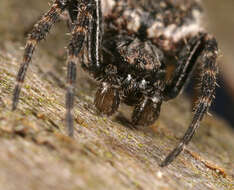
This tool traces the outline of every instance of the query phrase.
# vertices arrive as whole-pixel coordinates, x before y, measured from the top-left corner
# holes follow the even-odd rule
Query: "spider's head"
[[[105,61],[102,78],[102,82],[100,87],[96,94],[95,103],[96,106],[99,111],[108,115],[114,113],[117,109],[120,102],[120,99],[129,105],[140,105],[145,103],[144,112],[141,116],[134,120],[136,125],[138,123],[142,124],[146,117],[150,123],[156,120],[158,110],[159,110],[162,102],[162,98],[161,94],[164,89],[165,79],[165,70],[163,62],[164,57],[162,51],[149,41],[142,41],[136,38],[121,35],[104,42],[104,50],[106,54],[103,60]],[[142,112],[143,110],[137,107],[136,114],[138,111]],[[144,99],[147,98],[147,101]]]
[[[119,38],[116,44],[116,48],[115,50],[119,56],[117,66],[119,75],[124,79],[122,80],[126,88],[134,93],[139,92],[144,95],[150,96],[154,96],[155,92],[163,90],[161,86],[160,87],[161,83],[165,81],[165,65],[163,61],[164,57],[163,52],[156,46],[149,41],[142,41],[137,38],[133,39],[128,37],[124,38]]]
[[[129,37],[127,38],[122,38],[117,41],[116,46],[116,50],[122,59],[120,64],[119,65],[119,69],[120,69],[125,66],[124,70],[128,72],[133,73],[139,76],[139,74],[143,77],[147,76],[146,75],[155,73],[161,70],[162,69],[163,53],[162,51],[149,41],[141,41],[141,40],[137,38],[133,39],[129,39]]]

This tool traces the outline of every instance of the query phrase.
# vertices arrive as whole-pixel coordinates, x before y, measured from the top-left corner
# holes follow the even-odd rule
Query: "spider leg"
[[[34,27],[27,40],[24,52],[23,61],[20,66],[16,79],[16,84],[14,89],[13,96],[12,110],[15,110],[17,106],[19,100],[19,96],[23,82],[24,82],[25,77],[30,61],[31,63],[32,56],[36,46],[41,40],[45,39],[51,28],[59,18],[59,17],[66,7],[67,6],[66,1],[62,0],[55,0],[50,9],[34,26]]]
[[[200,95],[198,99],[197,105],[196,105],[193,118],[191,123],[184,135],[181,141],[176,148],[172,151],[170,153],[160,165],[162,167],[166,166],[172,162],[181,152],[188,143],[189,143],[193,136],[196,130],[199,126],[199,123],[207,112],[210,105],[214,97],[215,90],[216,84],[216,77],[218,73],[218,67],[216,61],[218,50],[217,43],[214,37],[210,36],[212,35],[205,34],[201,39],[201,44],[200,42],[199,46],[196,51],[199,51],[196,53],[195,51],[194,55],[198,53],[198,56],[200,53],[201,59],[201,64],[202,68],[201,77]],[[194,63],[195,62],[191,62],[190,64]]]
[[[188,42],[182,50],[179,55],[178,62],[178,66],[176,69],[172,78],[166,86],[165,88],[164,95],[164,100],[169,100],[175,98],[181,91],[192,72],[196,64],[196,62],[202,51],[202,43],[201,45],[202,39],[206,35],[202,33],[198,36],[196,36],[189,40]]]
[[[101,4],[100,0],[96,0],[95,3],[95,8],[93,12],[93,19],[90,21],[89,26],[89,31],[90,31],[87,37],[88,38],[87,43],[87,48],[89,57],[88,58],[88,63],[91,65],[88,65],[88,69],[95,75],[97,75],[101,70],[101,66],[100,64],[101,60],[100,49],[101,51],[102,33],[102,19]]]
[[[93,19],[89,23],[89,32],[87,36],[87,42],[88,60],[88,64],[82,64],[82,66],[92,74],[94,78],[102,81],[95,95],[94,103],[96,108],[100,113],[108,115],[112,115],[118,108],[120,103],[119,84],[117,73],[117,68],[111,64],[105,66],[105,70],[102,64],[102,57],[100,51],[101,51],[102,35],[102,22],[101,1],[99,0],[95,0],[95,7],[93,13]]]
[[[72,111],[74,103],[74,86],[76,79],[76,66],[78,61],[79,55],[82,49],[85,40],[85,36],[93,36],[96,38],[95,41],[97,43],[91,42],[91,48],[89,49],[93,50],[89,52],[91,58],[96,57],[90,60],[89,64],[94,65],[99,64],[99,60],[100,54],[99,55],[100,43],[101,43],[99,31],[100,31],[100,25],[98,24],[94,25],[92,28],[88,28],[92,25],[89,23],[98,23],[101,21],[97,21],[101,18],[100,3],[101,1],[97,0],[90,3],[83,2],[78,4],[78,9],[77,20],[73,23],[72,38],[68,46],[67,72],[67,82],[66,105],[66,120],[68,131],[69,136],[73,136],[73,120]]]

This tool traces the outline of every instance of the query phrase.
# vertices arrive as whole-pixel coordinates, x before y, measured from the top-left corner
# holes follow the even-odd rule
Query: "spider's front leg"
[[[100,32],[101,24],[101,16],[102,18],[100,0],[92,0],[90,1],[78,1],[78,9],[77,19],[72,23],[73,27],[72,32],[72,38],[68,46],[67,70],[67,82],[66,105],[66,120],[68,131],[69,136],[73,136],[73,131],[74,129],[73,124],[73,120],[72,111],[74,103],[74,86],[76,79],[76,65],[78,61],[79,55],[83,46],[86,35],[89,42],[91,39],[91,44],[88,49],[89,59],[88,67],[93,73],[97,72],[100,68],[99,59],[100,61],[100,52],[101,36]],[[71,15],[74,13],[70,13]]]
[[[218,50],[217,43],[214,37],[208,34],[201,33],[199,36],[193,38],[188,42],[188,46],[183,49],[179,58],[180,64],[175,73],[170,84],[167,87],[165,91],[165,99],[173,98],[178,95],[184,85],[195,65],[198,61],[198,57],[200,57],[199,61],[200,61],[202,71],[200,77],[200,95],[198,101],[194,110],[194,115],[192,121],[184,135],[181,141],[176,148],[172,151],[170,153],[160,165],[163,167],[169,165],[181,152],[184,148],[184,146],[188,144],[192,138],[196,130],[199,126],[199,123],[207,112],[209,108],[214,97],[215,90],[216,84],[216,77],[218,73],[218,67],[216,61]]]
[[[34,26],[32,31],[29,35],[25,48],[23,59],[23,61],[20,66],[20,68],[17,75],[16,82],[17,82],[13,93],[13,97],[12,110],[15,110],[17,106],[21,89],[22,84],[24,81],[27,70],[30,62],[31,62],[32,56],[36,46],[41,40],[45,39],[51,28],[59,18],[59,17],[65,9],[67,6],[67,0],[55,0],[50,9]]]

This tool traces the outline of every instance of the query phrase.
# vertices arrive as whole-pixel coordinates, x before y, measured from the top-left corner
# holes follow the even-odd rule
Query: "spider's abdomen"
[[[103,13],[106,21],[112,25],[116,26],[116,30],[125,30],[130,34],[135,35],[142,39],[149,39],[160,47],[160,49],[166,52],[171,51],[176,51],[182,40],[190,37],[195,35],[202,30],[200,23],[202,10],[200,5],[199,0],[133,0],[129,1],[125,0],[103,0],[105,5],[103,7]],[[108,24],[105,28],[110,28]]]

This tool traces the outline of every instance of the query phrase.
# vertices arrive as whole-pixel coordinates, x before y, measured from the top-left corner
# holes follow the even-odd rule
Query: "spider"
[[[36,46],[41,40],[45,39],[51,28],[62,15],[67,15],[67,20],[71,35],[71,39],[67,49],[67,81],[66,104],[66,121],[69,136],[73,136],[73,119],[72,112],[74,101],[74,86],[76,79],[76,70],[78,62],[84,70],[90,73],[95,80],[99,81],[99,88],[96,93],[94,103],[98,111],[107,115],[111,115],[116,112],[121,102],[134,107],[132,115],[132,125],[138,125],[149,126],[156,121],[160,113],[160,108],[163,101],[167,101],[177,97],[192,74],[194,69],[199,66],[200,93],[194,111],[192,121],[180,142],[159,166],[167,166],[177,157],[192,138],[203,117],[207,112],[214,97],[218,67],[216,61],[218,50],[216,39],[205,31],[201,24],[202,9],[199,0],[54,0],[49,10],[34,26],[27,41],[22,62],[16,79],[17,83],[13,93],[13,101],[12,110],[16,109],[22,84],[25,78],[26,72]],[[175,66],[174,72],[167,78],[168,69],[171,64]]]

